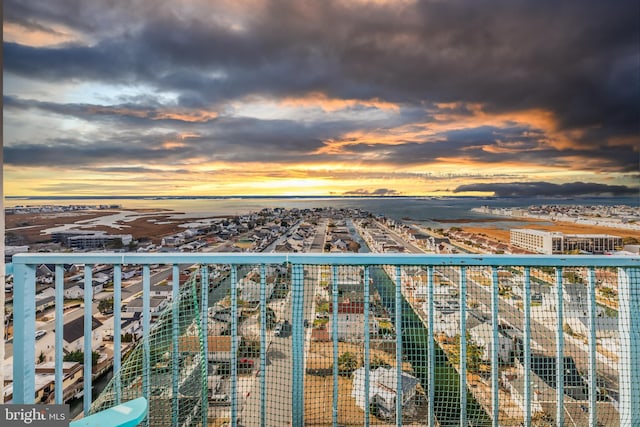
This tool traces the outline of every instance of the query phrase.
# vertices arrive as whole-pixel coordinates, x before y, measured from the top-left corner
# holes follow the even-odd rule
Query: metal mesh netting
[[[532,426],[557,426],[561,417],[565,426],[590,425],[619,425],[618,353],[622,345],[617,317],[618,293],[621,270],[602,268],[415,266],[314,265],[272,265],[207,266],[217,278],[209,282],[207,301],[208,364],[203,363],[198,284],[193,280],[181,287],[179,297],[161,316],[149,334],[149,367],[150,425],[202,425],[202,400],[207,400],[208,425],[220,425],[234,418],[239,426],[328,425],[395,425],[398,417],[403,425],[453,425],[490,426],[494,417],[501,426],[519,426],[530,418]],[[92,410],[113,406],[118,379],[123,401],[142,395],[144,346],[138,344]],[[178,395],[173,394],[172,328],[177,324],[180,344]],[[563,407],[556,407],[560,395]]]
[[[201,418],[203,392],[207,390],[206,362],[202,358],[203,351],[196,280],[195,273],[191,279],[180,287],[178,295],[163,311],[148,333],[148,347],[142,339],[124,360],[121,367],[98,398],[92,403],[91,414],[113,406],[118,399],[123,402],[142,396],[148,396],[148,410],[147,425],[153,426],[172,425],[196,425]],[[172,351],[174,344],[172,336],[177,336],[178,350],[176,360],[172,360]],[[145,375],[145,357],[149,361],[149,374]],[[171,333],[175,327],[177,334]],[[178,381],[173,381],[174,375]]]

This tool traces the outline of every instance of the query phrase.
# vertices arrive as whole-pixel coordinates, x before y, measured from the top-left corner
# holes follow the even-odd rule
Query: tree
[[[467,331],[466,362],[467,370],[470,372],[477,372],[480,370],[480,366],[482,362],[483,351],[483,347],[478,345],[471,341],[469,333]],[[460,335],[458,334],[454,337],[455,345],[455,351],[450,355],[450,360],[453,365],[459,365],[460,359]]]
[[[349,375],[358,368],[358,363],[357,356],[350,352],[343,352],[338,358],[338,370],[341,375]]]
[[[370,363],[370,370],[374,370],[380,367],[389,368],[390,366],[385,360],[378,356],[374,355],[371,360]]]
[[[98,310],[103,314],[109,314],[113,313],[113,308],[114,302],[113,297],[109,298],[108,298],[100,300],[98,304]]]
[[[63,361],[67,361],[76,362],[83,364],[84,362],[84,352],[79,350],[78,351],[74,351],[67,354],[63,357]],[[92,366],[96,366],[100,356],[98,352],[92,351]]]

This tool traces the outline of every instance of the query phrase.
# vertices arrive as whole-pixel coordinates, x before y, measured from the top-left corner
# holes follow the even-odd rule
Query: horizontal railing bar
[[[81,264],[136,264],[140,265],[159,264],[276,264],[288,263],[316,265],[423,265],[446,266],[531,266],[562,267],[566,266],[581,267],[637,267],[640,262],[639,256],[576,255],[569,256],[559,255],[489,255],[467,254],[442,255],[438,254],[343,254],[259,253],[181,253],[171,254],[127,253],[84,253],[80,254],[56,253],[23,253],[14,255],[13,260],[14,264],[51,264],[71,262]]]

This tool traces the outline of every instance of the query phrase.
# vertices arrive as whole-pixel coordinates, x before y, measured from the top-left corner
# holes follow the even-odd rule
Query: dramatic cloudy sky
[[[308,0],[175,0],[4,0],[4,174],[6,195],[228,195],[232,194],[343,195],[514,195],[639,194],[640,98],[640,13],[638,0],[525,1],[521,0]]]

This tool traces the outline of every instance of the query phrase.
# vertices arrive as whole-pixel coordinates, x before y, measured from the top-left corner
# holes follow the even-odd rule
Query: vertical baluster
[[[428,310],[427,316],[428,328],[428,425],[431,427],[435,427],[435,416],[434,412],[435,398],[435,351],[434,316],[434,303],[433,299],[434,293],[434,267],[429,265],[427,269],[428,279],[428,294],[427,298]]]
[[[264,264],[261,264],[260,269],[260,427],[266,427],[266,359],[267,337],[266,338],[267,320],[266,314],[267,312],[266,289],[266,268]]]
[[[149,341],[150,327],[150,267],[148,264],[143,266],[143,329],[143,384],[143,395],[149,402],[150,392],[150,343]],[[149,418],[147,415],[145,424],[149,426]]]
[[[395,317],[396,339],[396,426],[402,426],[402,324],[402,305],[401,282],[401,267],[396,265],[395,274]]]
[[[92,309],[93,297],[92,274],[92,265],[86,264],[84,270],[84,357],[84,387],[83,406],[84,416],[89,415],[90,407],[92,400]]]
[[[364,383],[365,403],[364,408],[369,408],[370,366],[370,329],[369,325],[370,309],[370,304],[369,300],[370,296],[369,281],[370,274],[369,270],[369,266],[364,266],[364,278],[363,276],[364,283],[364,366],[365,372]],[[365,409],[365,426],[370,426],[370,411]]]
[[[556,295],[557,299],[556,303],[557,307],[556,343],[556,382],[557,386],[556,391],[556,423],[560,426],[564,426],[564,374],[565,370],[564,357],[564,333],[563,328],[564,324],[563,313],[563,271],[561,267],[556,267]]]
[[[238,336],[238,315],[237,298],[238,276],[238,266],[234,264],[231,268],[231,343],[232,345],[231,358],[231,423],[232,427],[237,427],[237,413],[238,409],[237,394],[237,368]]]
[[[175,263],[172,267],[172,350],[171,354],[172,362],[172,398],[171,425],[175,427],[179,426],[178,422],[179,400],[178,396],[179,392],[179,338],[179,303],[178,299],[179,291],[179,286],[180,266]]]
[[[303,265],[295,264],[293,267],[293,290],[292,323],[292,339],[293,343],[292,356],[293,360],[292,373],[293,378],[292,397],[292,425],[299,426],[304,426],[304,369],[303,365],[304,359],[303,315],[304,301],[304,272]]]
[[[338,267],[334,265],[332,268],[332,331],[333,359],[334,360],[333,367],[333,391],[332,414],[333,426],[337,426],[338,420],[338,389],[339,391],[338,382],[338,334],[338,289],[337,285]]]
[[[499,387],[498,383],[499,363],[498,352],[500,347],[499,332],[498,334],[499,320],[498,316],[499,306],[499,300],[498,296],[499,286],[499,279],[497,267],[492,267],[492,297],[491,301],[492,319],[492,340],[491,363],[491,380],[492,402],[492,423],[493,427],[498,427],[499,423]]]
[[[63,404],[63,394],[64,390],[63,377],[64,323],[64,269],[62,264],[55,264],[55,271],[55,350],[55,389],[54,396],[56,404]]]
[[[202,306],[201,327],[203,342],[202,348],[203,372],[206,378],[208,378],[208,357],[209,351],[208,314],[209,281],[209,270],[207,265],[203,265],[201,269],[201,308]],[[208,388],[204,387],[201,394],[202,404],[202,425],[204,426],[208,425]]]
[[[597,423],[597,384],[596,361],[596,309],[595,286],[595,276],[594,267],[588,268],[588,313],[589,335],[588,339],[589,355],[589,391],[588,395],[589,399],[589,427],[596,427]]]
[[[121,360],[121,290],[122,268],[123,267],[119,264],[114,265],[113,278],[114,282],[113,307],[113,352],[114,356],[113,365],[113,371],[115,382],[115,399],[116,405],[121,403],[121,378],[120,374]]]
[[[640,327],[640,317],[637,313],[640,309],[640,268],[618,268],[619,316],[618,323],[620,338],[619,374],[620,406],[620,426],[640,426],[640,375]]]
[[[466,327],[466,296],[467,292],[466,273],[466,267],[460,267],[460,293],[459,297],[460,327],[460,354],[459,359],[460,361],[459,372],[460,409],[460,426],[467,427],[467,380],[466,376],[467,368],[467,350]]]
[[[523,301],[524,317],[524,398],[525,411],[524,416],[524,422],[526,427],[531,426],[531,356],[530,343],[531,339],[530,322],[531,288],[530,290],[530,267],[524,267],[524,297]]]
[[[13,313],[14,329],[13,348],[14,352],[13,365],[13,404],[32,404],[35,399],[35,280],[35,266],[16,263],[14,270],[14,309]]]

